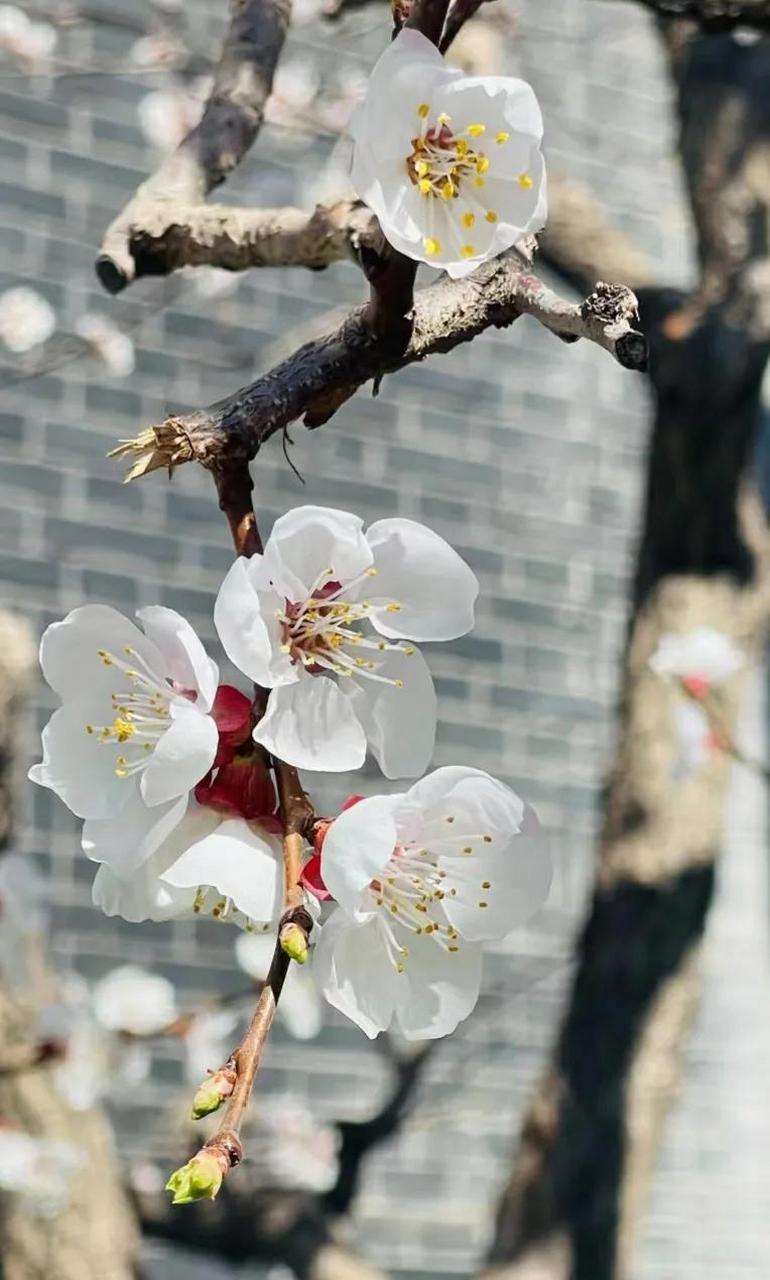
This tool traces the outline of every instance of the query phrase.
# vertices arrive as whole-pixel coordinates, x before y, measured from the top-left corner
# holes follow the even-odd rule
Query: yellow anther
[[[424,238],[424,246],[426,253],[430,256],[435,256],[441,253],[441,245],[438,240],[430,237]]]
[[[454,953],[458,952],[460,948],[456,945],[449,945],[448,947],[448,951],[452,953]]]
[[[486,126],[482,123],[475,123],[468,126],[466,132],[470,135],[474,137],[482,136],[486,131]]]
[[[105,666],[110,666],[113,664],[113,660],[110,654],[104,649],[98,650],[98,655]]]
[[[500,131],[496,134],[495,139],[496,143],[502,144],[508,141],[510,136],[508,132],[504,131]]]
[[[463,853],[466,854],[471,854],[473,851],[472,846],[465,846],[463,849]]]
[[[134,726],[126,720],[116,718],[112,726],[118,742],[122,743],[129,740],[136,731]]]
[[[467,229],[472,228],[475,222],[475,214],[468,212],[463,214],[461,219],[463,227]]]
[[[397,602],[390,602],[386,607],[386,611],[393,613],[401,611],[401,605]]]
[[[417,109],[417,113],[420,118],[424,119],[428,116],[430,109],[429,103],[421,103]]]
[[[404,681],[401,679],[397,679],[395,682],[395,687],[399,689],[403,689],[404,687]]]
[[[461,249],[461,255],[466,258],[474,256],[476,252],[474,246],[470,244],[465,244]]]
[[[400,974],[404,974],[405,967],[403,963],[399,963],[394,966],[397,973]]]
[[[429,172],[429,165],[424,161],[420,160],[415,163],[415,169],[418,176],[423,177]]]
[[[486,833],[483,837],[483,841],[486,843],[492,843],[492,836]]]
[[[481,887],[486,890],[487,889],[491,888],[491,882],[487,881],[482,882]]]
[[[430,195],[432,191],[432,182],[427,178],[421,178],[418,183],[418,186],[421,193],[425,195]]]
[[[453,816],[447,816],[446,821],[451,824],[455,821],[455,817]]]
[[[498,216],[496,212],[492,210],[488,210],[485,215],[486,221],[489,223],[496,223],[498,219]]]
[[[439,124],[443,126],[447,125],[451,122],[451,118],[448,113],[443,112],[438,115],[437,119]]]
[[[488,171],[490,164],[488,157],[484,154],[480,154],[476,162],[477,174],[484,174]]]
[[[404,656],[413,656],[416,652],[415,646],[406,646],[403,650]]]
[[[372,577],[378,575],[378,569],[374,566],[370,566],[366,571],[367,576]]]
[[[468,145],[464,139],[458,138],[455,142],[455,149],[458,157],[464,157],[468,151]]]
[[[485,178],[476,176],[473,180],[473,186],[479,189],[483,188],[486,184]]]
[[[129,656],[135,656],[136,652],[131,646],[127,645],[123,647],[125,654]]]
[[[523,189],[531,189],[533,185],[532,178],[526,173],[521,173],[518,178],[518,185]]]
[[[398,907],[395,903],[390,906],[390,910],[392,914],[397,914],[398,912]]]
[[[453,198],[455,193],[455,188],[451,180],[448,178],[442,186],[440,191],[441,197],[445,200],[449,200]]]
[[[94,726],[90,724],[88,724],[85,726],[87,734],[92,735],[94,732]]]
[[[483,909],[488,907],[488,902],[484,901],[479,901],[478,906]]]

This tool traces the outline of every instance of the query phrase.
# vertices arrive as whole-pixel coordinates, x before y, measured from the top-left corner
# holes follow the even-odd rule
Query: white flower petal
[[[77,817],[101,819],[118,816],[127,804],[138,799],[135,778],[118,778],[115,772],[115,755],[100,742],[96,734],[88,734],[86,725],[96,721],[103,710],[103,703],[95,707],[86,703],[67,703],[54,713],[42,733],[43,761],[31,767],[28,775],[31,780],[54,791]]]
[[[346,810],[335,819],[325,837],[321,857],[321,874],[329,892],[349,914],[358,912],[362,894],[371,881],[379,876],[393,854],[397,841],[397,831],[394,815],[404,800],[404,796],[397,794],[363,799]]]
[[[171,705],[171,724],[157,743],[141,776],[140,789],[144,803],[151,807],[161,804],[190,791],[206,774],[212,766],[217,752],[218,732],[213,718],[188,702],[180,701]]]
[[[403,681],[403,687],[361,679],[360,683],[347,682],[343,688],[365,733],[369,746],[385,776],[392,779],[419,776],[429,765],[434,751],[436,724],[436,695],[429,669],[421,653],[416,649],[410,656],[392,650],[382,655],[377,674]]]
[[[137,615],[143,625],[145,633],[162,655],[164,662],[164,674],[184,688],[199,693],[196,705],[200,710],[209,711],[213,703],[218,683],[219,674],[217,665],[208,656],[201,641],[187,620],[172,609],[159,606],[151,606],[138,610]]]
[[[464,942],[456,952],[447,952],[429,938],[414,936],[402,974],[395,975],[400,985],[396,988],[395,1007],[396,1021],[406,1040],[434,1039],[449,1034],[471,1013],[477,1002],[480,988],[483,958],[481,946]]]
[[[254,739],[282,760],[299,768],[325,772],[355,770],[363,764],[366,753],[366,737],[351,702],[329,677],[303,675],[297,684],[271,690],[266,713],[254,730]]]
[[[276,521],[266,545],[263,567],[265,574],[278,592],[293,601],[305,600],[321,575],[331,570],[330,578],[341,583],[357,578],[372,564],[372,556],[362,532],[362,520],[355,515],[334,509],[307,505],[292,509]]]
[[[470,568],[445,540],[425,526],[407,519],[394,518],[379,521],[369,527],[366,537],[373,553],[377,575],[369,586],[369,596],[373,601],[396,602],[400,605],[399,612],[390,612],[384,607],[372,615],[372,622],[383,635],[390,637],[408,637],[414,640],[450,640],[466,634],[474,625],[474,606],[479,590],[478,580]]]
[[[662,636],[655,652],[649,660],[650,667],[659,675],[680,677],[699,676],[710,683],[719,684],[725,681],[745,665],[746,657],[728,636],[714,628],[700,627],[684,633],[667,633]]]
[[[82,849],[91,860],[108,864],[116,875],[124,879],[131,876],[141,864],[151,857],[185,816],[189,798],[185,795],[151,809],[139,801],[125,806],[119,816],[105,819],[89,819],[85,821],[82,834]]]
[[[281,912],[283,899],[283,870],[280,841],[241,819],[230,819],[223,822],[210,834],[186,848],[161,874],[162,883],[178,888],[213,887],[226,898],[231,898],[238,909],[251,919],[258,922],[276,921]]]
[[[40,664],[47,683],[65,701],[85,698],[92,704],[100,697],[105,697],[108,708],[111,695],[125,678],[114,667],[105,665],[99,657],[98,650],[103,649],[123,659],[126,646],[134,648],[153,669],[162,669],[161,657],[157,649],[130,620],[109,606],[94,604],[75,609],[62,620],[50,625],[42,636],[40,648]]]
[[[215,627],[227,656],[241,672],[265,688],[295,681],[297,676],[288,656],[279,652],[282,641],[280,626],[276,618],[276,611],[284,607],[284,600],[273,592],[259,589],[264,579],[262,557],[255,556],[248,560],[242,557],[236,560],[225,577],[216,600],[214,614]]]
[[[316,981],[327,1001],[358,1025],[370,1039],[390,1026],[394,1009],[398,982],[403,976],[396,973],[382,946],[378,922],[374,920],[362,923],[353,923],[339,907],[326,923],[314,952],[313,970]]]
[[[137,874],[126,880],[119,878],[105,862],[99,867],[92,885],[92,901],[109,917],[119,916],[133,924],[148,920],[159,922],[173,918],[191,909],[194,898],[194,890],[179,891],[164,883],[150,869],[151,864],[149,859]]]
[[[545,839],[536,822],[529,824],[525,814],[525,831],[514,836],[506,852],[485,856],[483,845],[467,858],[455,857],[440,860],[446,876],[442,886],[446,894],[443,905],[447,919],[463,938],[472,941],[480,941],[501,939],[532,916],[546,901],[551,882],[552,866]]]
[[[438,832],[443,831],[452,839],[461,833],[489,834],[492,838],[487,851],[494,854],[504,851],[514,833],[522,829],[525,818],[525,804],[512,790],[485,772],[465,766],[446,766],[436,770],[412,786],[407,794],[406,802],[421,809],[426,830],[421,839],[428,841],[427,826],[430,822],[437,833],[430,839],[431,847],[439,853],[443,851],[442,839]],[[452,822],[444,826],[447,818]]]

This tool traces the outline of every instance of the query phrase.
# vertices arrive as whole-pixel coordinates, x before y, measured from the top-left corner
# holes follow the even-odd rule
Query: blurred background
[[[450,541],[476,570],[482,590],[474,634],[428,652],[441,704],[436,763],[466,763],[495,773],[534,805],[549,833],[558,871],[547,908],[488,958],[484,996],[471,1020],[430,1055],[398,1131],[367,1158],[351,1224],[362,1253],[400,1280],[472,1274],[489,1240],[498,1192],[509,1170],[524,1106],[552,1043],[571,975],[573,943],[590,890],[603,778],[611,761],[632,559],[640,526],[651,411],[647,383],[586,342],[567,347],[526,319],[385,381],[376,399],[362,391],[321,431],[294,430],[289,452],[302,484],[274,438],[253,467],[263,533],[286,508],[309,501],[354,510],[369,521],[396,514],[425,522]],[[158,602],[183,612],[215,652],[212,603],[232,553],[208,476],[192,467],[127,485],[107,450],[167,413],[212,403],[248,381],[362,299],[362,276],[351,263],[320,272],[265,270],[237,276],[207,268],[138,283],[118,299],[101,292],[92,265],[104,229],[157,161],[197,119],[224,26],[224,5],[166,0],[0,5],[0,600],[37,638],[47,624],[85,601],[105,601],[126,612]],[[770,968],[767,950],[767,783],[738,767],[731,784],[717,902],[708,928],[703,999],[656,1174],[632,1280],[714,1275],[724,1280],[766,1276],[770,1262]],[[677,161],[671,87],[652,19],[640,6],[597,0],[502,0],[458,42],[457,53],[531,79],[543,104],[549,165],[586,186],[674,287],[690,278],[694,253]],[[15,850],[44,880],[43,923],[52,964],[78,1005],[116,965],[139,964],[173,981],[180,1013],[249,989],[228,928],[203,921],[134,926],[105,918],[90,905],[92,866],[79,851],[78,823],[51,794],[22,780],[54,701],[33,671],[17,748]],[[314,0],[299,0],[266,124],[253,152],[216,199],[239,205],[311,204],[346,193],[348,152],[341,131],[389,34],[385,8],[372,3],[328,17]],[[368,1118],[387,1100],[400,1047],[373,1044],[330,1009],[316,1035],[300,1044],[285,1020],[272,1036],[255,1103],[259,1115],[288,1113],[301,1130],[304,1107],[320,1125]],[[190,1044],[177,1036],[147,1041],[144,1062],[109,1067],[91,1091],[108,1105],[124,1177],[151,1193],[186,1143]],[[227,1277],[231,1265],[148,1237],[141,1253],[145,1277]],[[763,676],[756,674],[740,739],[753,758],[768,758]],[[9,698],[29,670],[24,633],[11,628],[4,648]],[[359,784],[338,778],[309,780],[322,810]],[[318,1150],[327,1171],[334,1158],[332,1135]],[[265,1276],[265,1267],[238,1264],[237,1275]]]

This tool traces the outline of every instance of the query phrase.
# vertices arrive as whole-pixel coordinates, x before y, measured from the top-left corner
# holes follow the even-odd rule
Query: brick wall
[[[466,762],[496,773],[534,803],[551,833],[559,873],[550,904],[536,923],[490,957],[487,993],[474,1020],[438,1053],[412,1122],[369,1166],[356,1219],[370,1254],[403,1277],[465,1274],[486,1239],[491,1205],[532,1079],[543,1062],[568,976],[568,946],[589,878],[599,782],[613,743],[612,709],[648,422],[644,384],[588,345],[566,347],[525,319],[508,332],[487,334],[466,349],[386,381],[376,401],[362,393],[320,432],[295,431],[294,461],[307,483],[301,486],[273,440],[254,469],[264,529],[290,505],[313,501],[353,508],[368,520],[398,514],[425,521],[453,542],[478,573],[483,592],[474,634],[430,653],[442,707],[436,762]],[[103,228],[153,162],[137,123],[137,103],[168,74],[128,72],[128,53],[151,10],[124,0],[99,0],[59,41],[63,76],[22,78],[10,63],[0,67],[0,285],[29,282],[55,305],[63,333],[89,308],[134,328],[138,370],[128,381],[111,380],[94,361],[76,360],[5,387],[0,414],[0,583],[3,600],[28,615],[38,630],[77,604],[98,599],[128,610],[158,602],[180,609],[211,641],[211,606],[231,552],[208,478],[191,468],[126,487],[105,451],[166,411],[213,402],[263,369],[327,314],[362,296],[355,268],[253,273],[230,298],[204,300],[189,279],[142,282],[116,301],[100,294],[91,263]],[[719,1248],[719,1280],[765,1275],[770,1252],[758,1202],[750,1194],[770,1149],[765,1079],[770,1049],[747,1015],[769,992],[757,959],[761,907],[737,957],[732,943],[743,896],[733,883],[709,959],[709,998],[690,1060],[689,1082],[664,1159],[637,1280],[696,1275]],[[667,89],[651,26],[631,5],[519,0],[518,63],[542,96],[552,166],[586,181],[675,283],[686,276],[688,259]],[[50,876],[56,903],[52,944],[59,962],[94,978],[119,961],[151,962],[178,982],[186,1000],[240,986],[226,929],[195,922],[137,928],[101,918],[90,906],[91,867],[77,850],[77,825],[47,792],[29,789],[22,844]],[[308,1090],[328,1116],[365,1115],[386,1087],[383,1062],[355,1028],[332,1015],[318,1040],[298,1051],[278,1031],[269,1050],[262,1087]],[[271,204],[312,199],[334,143],[265,128],[253,157],[223,195],[227,201]],[[296,29],[292,53],[316,61],[324,75],[365,70],[386,38],[386,26],[369,7],[330,30],[313,22]],[[152,1097],[115,1108],[123,1154],[174,1152],[174,1130],[165,1118],[182,1079],[178,1049],[159,1048]],[[762,795],[752,795],[746,827],[732,842],[752,889],[764,824]],[[190,0],[191,43],[204,52],[221,26],[203,0]],[[35,698],[26,747],[31,759],[52,701],[42,687]],[[340,778],[319,787],[330,803],[352,788]],[[159,1275],[173,1264],[155,1247],[148,1254]],[[729,1000],[737,977],[744,995],[738,1009]],[[740,1071],[740,1115],[732,1086]]]

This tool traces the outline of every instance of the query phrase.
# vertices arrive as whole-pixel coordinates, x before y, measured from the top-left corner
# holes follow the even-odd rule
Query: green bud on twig
[[[299,964],[304,964],[308,955],[308,942],[306,933],[297,923],[291,922],[283,926],[279,936],[280,946],[286,955]]]
[[[225,1158],[204,1148],[185,1165],[173,1172],[166,1185],[166,1190],[172,1192],[172,1204],[177,1205],[188,1204],[198,1200],[215,1198],[222,1184],[224,1173],[223,1162]]]

